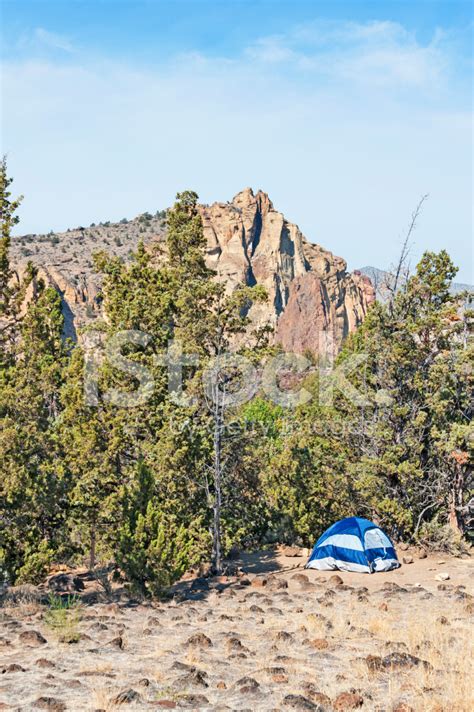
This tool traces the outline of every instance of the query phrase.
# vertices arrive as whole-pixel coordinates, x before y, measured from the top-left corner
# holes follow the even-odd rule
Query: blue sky
[[[40,232],[161,209],[171,203],[176,192],[190,186],[206,201],[227,200],[246,185],[267,190],[278,209],[300,226],[306,236],[348,259],[349,268],[370,264],[387,268],[396,258],[410,215],[422,193],[430,193],[414,236],[413,261],[426,249],[448,249],[460,268],[459,280],[474,282],[472,255],[472,3],[459,1],[325,2],[291,0],[175,0],[171,2],[144,0],[46,1],[2,0],[2,150],[7,152],[16,188],[25,194],[18,232]]]

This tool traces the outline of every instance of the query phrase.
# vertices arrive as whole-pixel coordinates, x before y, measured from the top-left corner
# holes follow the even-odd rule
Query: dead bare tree
[[[410,222],[403,242],[399,258],[394,269],[389,272],[384,285],[389,295],[388,302],[390,313],[393,314],[393,303],[397,292],[400,286],[402,280],[406,283],[409,273],[409,268],[408,259],[411,247],[410,241],[413,233],[416,227],[417,222],[422,210],[423,205],[430,195],[425,193],[420,199],[416,207],[411,216]]]

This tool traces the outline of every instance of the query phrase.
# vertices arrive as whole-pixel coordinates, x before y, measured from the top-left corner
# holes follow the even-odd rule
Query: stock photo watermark
[[[177,406],[188,407],[198,404],[197,397],[186,392],[186,369],[203,370],[200,374],[203,395],[210,408],[217,403],[222,407],[236,407],[247,403],[258,393],[262,393],[274,404],[286,409],[294,409],[317,397],[319,406],[332,407],[336,393],[341,394],[353,404],[362,407],[374,404],[360,388],[356,388],[349,378],[355,373],[361,374],[368,357],[363,353],[353,354],[341,363],[335,364],[336,350],[332,335],[325,332],[319,334],[319,352],[316,365],[308,358],[298,353],[286,352],[266,357],[256,365],[246,356],[233,352],[224,352],[205,361],[197,354],[187,353],[179,341],[170,341],[162,353],[147,354],[147,364],[136,361],[136,355],[153,346],[152,335],[138,330],[122,330],[105,339],[101,331],[88,331],[84,339],[84,401],[87,406],[97,407],[101,401],[122,408],[132,408],[146,404],[155,393],[156,383],[150,367],[161,366],[164,371],[170,401]],[[136,386],[133,390],[111,387],[101,391],[99,385],[101,368],[105,364],[134,380]],[[304,387],[304,377],[313,370],[317,370],[319,386],[316,395]],[[379,405],[391,405],[389,393],[381,389],[374,400]],[[291,387],[282,387],[287,374],[293,375]]]

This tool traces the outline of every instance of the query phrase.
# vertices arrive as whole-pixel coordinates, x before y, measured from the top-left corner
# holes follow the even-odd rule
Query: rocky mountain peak
[[[374,291],[369,278],[360,273],[348,273],[345,261],[317,244],[309,243],[296,224],[290,222],[274,206],[268,195],[260,190],[255,193],[249,186],[240,192],[229,202],[200,206],[207,247],[206,259],[209,267],[215,270],[217,279],[224,282],[229,293],[240,284],[265,286],[268,296],[267,303],[254,305],[249,313],[254,326],[272,325],[274,340],[286,350],[303,353],[307,350],[318,353],[321,335],[330,335],[337,348],[346,335],[361,323],[374,297]],[[147,244],[163,240],[166,228],[163,211],[153,215],[145,213],[130,221],[124,220],[116,224],[103,223],[47,235],[31,235],[15,238],[12,245],[13,260],[20,270],[29,259],[38,266],[40,276],[62,294],[68,336],[75,337],[78,326],[100,316],[100,276],[93,272],[92,254],[101,249],[127,260],[141,239]]]

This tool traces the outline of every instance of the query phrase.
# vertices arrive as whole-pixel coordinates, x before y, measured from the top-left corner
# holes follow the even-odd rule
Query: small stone
[[[173,686],[179,689],[185,689],[191,687],[208,687],[208,683],[204,679],[207,675],[207,673],[194,669],[176,680]]]
[[[422,665],[426,668],[431,668],[431,666],[428,662],[424,661],[417,657],[405,652],[393,652],[381,659],[383,667],[392,669],[397,668],[416,667],[414,666]]]
[[[368,669],[373,672],[376,671],[381,670],[383,666],[382,659],[380,656],[372,655],[368,655],[365,659]]]
[[[131,688],[118,694],[113,700],[113,704],[117,705],[135,703],[139,703],[141,700],[140,694]]]
[[[41,696],[33,703],[33,707],[46,710],[49,712],[63,712],[67,709],[66,705],[63,701],[53,697]]]
[[[436,581],[446,581],[450,579],[450,577],[449,573],[448,573],[443,572],[436,575],[435,578]]]
[[[421,559],[426,559],[427,557],[427,553],[425,549],[420,549],[419,553],[418,554],[418,558]]]
[[[242,645],[242,644],[240,640],[236,637],[230,637],[226,642],[226,647],[228,652],[240,652],[247,649]]]
[[[12,663],[2,670],[2,674],[16,672],[26,672],[26,669],[21,666],[21,665],[14,663]]]
[[[287,546],[282,548],[281,553],[283,556],[290,557],[299,557],[303,556],[302,551],[299,547],[291,547]]]
[[[414,708],[404,702],[400,702],[392,708],[392,712],[415,712]]]
[[[33,647],[37,647],[43,645],[47,643],[47,640],[38,632],[34,630],[26,631],[22,632],[19,636],[19,640],[23,643]]]
[[[295,573],[290,579],[294,581],[301,584],[305,583],[309,583],[309,579],[307,575],[302,573]]]
[[[329,646],[328,640],[321,638],[310,640],[309,643],[314,649],[321,650],[327,649]]]
[[[256,691],[260,686],[258,682],[253,678],[245,676],[237,681],[235,684],[235,687],[239,688],[240,692],[244,694],[247,693],[252,693]]]
[[[439,623],[442,625],[448,625],[450,624],[448,619],[444,616],[442,616],[438,618],[437,621]]]
[[[258,588],[267,586],[268,580],[266,577],[256,576],[256,577],[252,579],[251,584],[254,587],[258,587]]]
[[[225,682],[223,681],[219,681],[216,686],[218,690],[219,689],[227,689],[227,686]]]
[[[48,668],[48,669],[57,667],[55,663],[45,658],[38,658],[35,663],[38,667],[43,668]]]
[[[280,631],[276,634],[275,639],[278,641],[285,642],[289,642],[293,640],[293,635],[290,633],[286,631]]]
[[[124,646],[124,642],[122,637],[121,636],[117,636],[108,642],[107,645],[112,645],[110,646],[116,647],[122,650]]]
[[[287,675],[283,674],[276,674],[272,676],[272,681],[275,683],[281,684],[286,683],[288,682],[288,678]]]
[[[336,575],[332,575],[328,580],[328,583],[334,586],[336,586],[342,584],[343,584],[343,580],[340,575],[334,574]]]
[[[388,611],[388,605],[384,602],[382,602],[379,606],[379,610],[384,611]]]
[[[338,695],[333,702],[333,706],[334,710],[342,710],[355,709],[362,706],[364,701],[361,695],[357,693],[351,692],[343,692]]]
[[[398,546],[399,549],[403,551],[407,551],[409,547],[410,546],[406,543],[400,543]]]
[[[283,700],[283,706],[292,709],[304,711],[308,710],[309,711],[319,712],[321,708],[302,695],[291,694],[286,696]]]
[[[404,564],[413,564],[414,562],[413,556],[408,555],[401,558]]]
[[[179,700],[180,706],[190,707],[197,710],[198,709],[205,705],[209,705],[209,700],[204,695],[196,694],[184,694],[179,696]]]
[[[321,705],[323,710],[330,709],[332,705],[331,700],[327,695],[321,692],[317,689],[313,683],[305,683],[303,686],[304,691],[311,701],[320,705]]]
[[[187,647],[202,648],[209,648],[213,646],[212,642],[209,637],[202,633],[196,633],[189,638],[186,643]]]
[[[271,576],[267,581],[267,587],[272,590],[282,590],[288,588],[288,582],[284,579],[279,578],[275,576]]]

